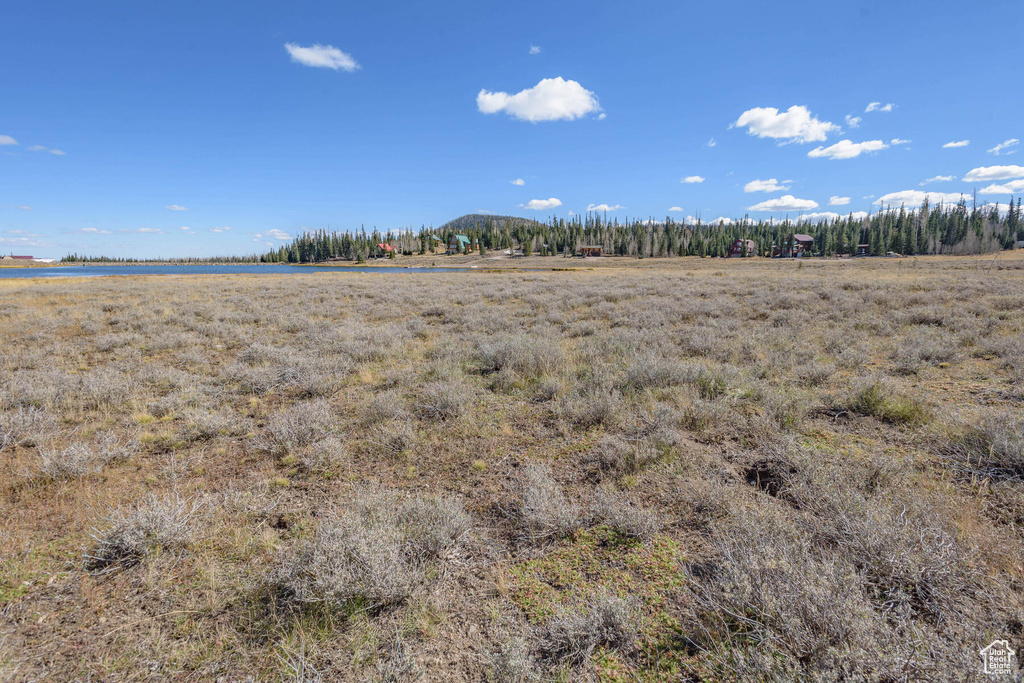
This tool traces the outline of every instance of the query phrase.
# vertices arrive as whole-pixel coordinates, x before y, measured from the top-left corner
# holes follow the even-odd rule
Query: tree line
[[[793,233],[805,233],[814,239],[812,254],[828,256],[857,253],[859,245],[866,245],[867,254],[880,256],[892,252],[907,255],[988,253],[1014,247],[1018,240],[1024,240],[1024,213],[1019,197],[1014,205],[1012,197],[1008,209],[1003,215],[995,205],[968,206],[966,199],[951,205],[930,206],[927,202],[919,209],[889,208],[867,217],[848,216],[813,222],[752,220],[685,223],[670,218],[620,221],[596,213],[538,221],[505,221],[500,225],[484,216],[472,227],[461,226],[460,232],[483,250],[515,250],[527,255],[563,255],[576,253],[581,246],[601,246],[606,254],[638,257],[727,256],[730,246],[738,239],[754,240],[757,255],[768,256]],[[389,244],[401,255],[425,254],[446,248],[456,231],[450,228],[432,229],[422,227],[418,230],[341,232],[322,230],[302,234],[289,243],[258,257],[265,263],[307,263],[334,260],[362,261],[391,255],[378,245]]]

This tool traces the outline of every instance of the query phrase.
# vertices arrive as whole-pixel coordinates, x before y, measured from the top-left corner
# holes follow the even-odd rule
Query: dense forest
[[[564,219],[552,218],[547,222],[479,215],[464,216],[439,228],[402,231],[315,232],[303,234],[290,243],[259,257],[265,263],[299,263],[338,260],[360,261],[390,254],[379,245],[390,244],[400,255],[425,254],[444,249],[454,233],[464,234],[483,251],[518,250],[525,255],[552,255],[575,254],[582,245],[601,245],[606,254],[641,257],[725,256],[735,239],[753,239],[758,255],[770,255],[773,246],[783,244],[790,233],[805,233],[814,238],[813,255],[830,256],[857,253],[857,245],[867,245],[869,255],[884,255],[890,252],[907,255],[987,253],[1013,247],[1024,236],[1024,214],[1019,197],[1002,215],[994,205],[968,207],[966,200],[954,205],[923,206],[916,210],[888,209],[867,217],[850,216],[819,222],[749,220],[688,224],[668,218],[664,221],[642,220],[619,222],[594,213]]]

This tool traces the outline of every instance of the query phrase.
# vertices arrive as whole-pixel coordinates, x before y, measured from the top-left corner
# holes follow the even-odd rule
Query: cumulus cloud
[[[188,211],[187,207],[175,204],[171,204],[164,207],[169,210],[176,211]]]
[[[48,149],[49,153],[55,155],[62,156],[67,154],[63,151],[59,149]]]
[[[868,212],[864,211],[857,211],[849,213],[849,218],[852,220],[862,220],[868,217]]]
[[[213,227],[208,230],[208,232],[215,233],[224,233],[230,231],[232,228],[229,226],[220,226],[218,227]]]
[[[824,147],[820,146],[808,152],[808,157],[815,158],[847,159],[854,158],[866,152],[872,152],[885,149],[889,146],[881,140],[872,140],[858,143],[854,143],[848,140],[842,140],[828,147]]]
[[[846,115],[845,118],[846,123],[849,127],[854,129],[859,127],[862,120],[861,117]]]
[[[960,201],[961,197],[966,196],[960,193],[927,192],[919,190],[904,190],[883,195],[873,203],[884,206],[891,206],[904,205],[910,207],[916,207],[922,205],[926,199],[931,204],[954,204]]]
[[[761,192],[772,192],[788,190],[790,186],[783,183],[791,183],[791,180],[785,180],[781,183],[775,178],[764,180],[757,179],[749,182],[744,186],[744,193]]]
[[[486,115],[503,112],[519,120],[535,123],[543,121],[574,120],[589,114],[601,111],[597,96],[576,81],[557,77],[543,79],[534,87],[525,89],[515,94],[503,92],[493,92],[483,89],[477,95],[478,110]]]
[[[682,207],[678,206],[673,206],[668,209],[669,212],[681,212],[683,211]]]
[[[45,146],[36,144],[37,145],[32,145],[26,148],[29,151],[46,151],[47,149]]]
[[[706,144],[707,147],[711,148],[716,147],[717,143],[714,137],[711,137]]]
[[[356,62],[352,56],[333,46],[316,44],[308,47],[304,47],[293,43],[286,43],[284,47],[291,57],[291,61],[307,66],[352,72],[359,69],[360,65]]]
[[[952,141],[948,142],[942,145],[943,148],[959,148],[968,146],[970,143],[970,141],[965,139],[966,140]]]
[[[99,229],[95,227],[86,227],[74,232],[84,234],[107,235],[111,234],[111,231]]]
[[[542,50],[539,46],[531,45],[529,49],[529,54],[532,55],[540,54]]]
[[[521,178],[517,178],[510,183],[517,186],[521,186],[525,185],[525,181]]]
[[[839,219],[840,215],[834,212],[816,212],[799,216],[796,220],[796,222],[815,222],[830,221]]]
[[[1003,154],[1006,149],[1017,146],[1019,143],[1019,139],[1011,138],[987,150],[989,154],[998,155]],[[1012,154],[1017,150],[1013,150],[1009,152],[1005,152],[1005,154]]]
[[[831,196],[829,200],[829,205],[835,206],[846,205],[850,203],[851,198],[843,196]]]
[[[763,138],[779,139],[785,142],[798,142],[802,143],[824,141],[829,133],[840,131],[839,126],[830,122],[820,120],[812,116],[806,106],[794,105],[781,114],[778,109],[773,107],[748,109],[730,127],[747,127],[748,134]]]
[[[890,144],[895,145],[901,145],[910,144],[912,141],[908,139],[893,138]]]
[[[687,176],[681,179],[680,183],[693,184],[702,183],[706,180],[704,177],[697,175],[693,175],[691,176]]]
[[[0,146],[10,146],[18,144],[16,140],[12,136],[6,135],[0,135]]]
[[[979,194],[1017,194],[1024,193],[1024,179],[1019,179],[1000,184],[993,184],[985,187],[979,190]]]
[[[1018,165],[994,165],[996,166],[980,167],[974,168],[965,175],[963,180],[969,182],[985,182],[1024,177],[1024,166]]]
[[[520,207],[531,210],[545,210],[557,207],[562,205],[562,201],[553,197],[548,199],[531,199],[528,203],[519,205]]]
[[[588,204],[587,211],[607,212],[620,210],[626,208],[620,204],[610,205],[606,203],[600,204]]]
[[[814,209],[819,206],[817,202],[807,199],[800,199],[788,194],[781,197],[764,201],[749,207],[750,211],[800,211]]]
[[[929,184],[937,182],[948,182],[956,179],[956,177],[951,175],[946,176],[940,175],[936,175],[921,182],[919,185],[923,186]]]
[[[284,231],[277,229],[271,229],[266,231],[266,235],[271,238],[275,240],[282,241],[287,241],[291,239],[291,235]]]
[[[883,105],[881,102],[872,102],[867,105],[864,113],[875,112],[875,111],[882,112],[891,112],[895,105],[892,103],[887,103]]]

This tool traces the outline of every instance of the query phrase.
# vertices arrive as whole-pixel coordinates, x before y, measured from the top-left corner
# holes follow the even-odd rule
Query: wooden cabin
[[[579,248],[578,255],[582,257],[599,257],[603,256],[603,246],[597,245],[586,245]]]
[[[728,255],[729,258],[748,257],[752,257],[757,255],[756,243],[752,240],[738,239],[731,245]]]

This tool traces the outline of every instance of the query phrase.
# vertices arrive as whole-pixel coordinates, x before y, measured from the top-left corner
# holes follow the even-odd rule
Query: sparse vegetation
[[[0,281],[0,613],[0,675],[17,680],[430,680],[459,681],[970,680],[980,675],[979,649],[999,637],[1021,652],[1024,574],[1023,339],[1024,259],[1007,252],[998,261],[948,257],[786,263],[755,259],[588,259],[587,270],[369,275],[240,276]],[[658,254],[660,243],[634,245]]]

